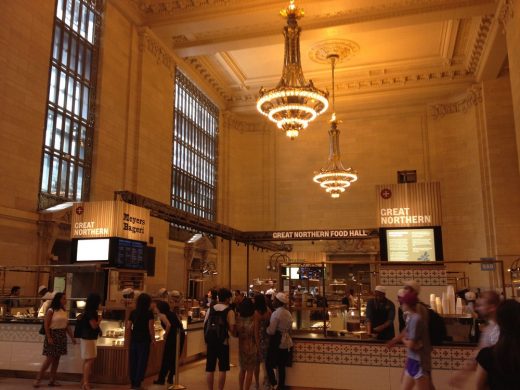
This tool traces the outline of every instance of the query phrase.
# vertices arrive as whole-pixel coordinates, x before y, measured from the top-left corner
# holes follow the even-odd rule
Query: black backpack
[[[428,311],[429,322],[428,323],[429,330],[429,334],[431,345],[435,346],[442,345],[447,338],[447,331],[445,323],[442,317],[436,312],[429,307],[430,306],[425,305]]]
[[[222,311],[217,311],[211,306],[208,317],[204,325],[204,337],[206,344],[211,345],[218,345],[223,344],[228,337],[228,330],[227,315],[229,311],[229,307]]]

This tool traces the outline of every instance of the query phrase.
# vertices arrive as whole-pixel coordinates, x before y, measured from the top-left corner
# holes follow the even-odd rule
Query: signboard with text
[[[306,240],[332,240],[370,238],[373,237],[379,237],[379,233],[378,229],[314,229],[310,230],[299,230],[277,231],[246,232],[248,238],[252,241],[283,241]]]
[[[72,217],[71,232],[72,238],[93,238],[116,237],[145,242],[148,242],[149,237],[150,214],[149,210],[120,201],[100,201],[98,202],[89,202],[75,203],[72,212]]]
[[[376,192],[378,201],[377,206],[378,227],[409,227],[432,226],[441,226],[441,215],[440,184],[437,182],[429,182],[427,183],[414,183],[400,184],[380,185],[376,186]]]

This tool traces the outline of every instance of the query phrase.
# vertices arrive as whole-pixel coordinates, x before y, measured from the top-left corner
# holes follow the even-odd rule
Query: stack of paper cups
[[[443,292],[442,295],[441,301],[442,303],[442,313],[445,314],[449,314],[449,304],[447,294]]]
[[[456,314],[462,314],[463,310],[462,298],[458,297],[456,303]]]
[[[430,308],[431,306],[432,310],[437,311],[436,302],[436,298],[435,294],[430,294]]]
[[[435,304],[437,313],[442,314],[442,304],[441,299],[440,297],[436,297],[435,300],[436,306]]]
[[[447,291],[448,309],[449,310],[448,314],[455,314],[455,310],[456,308],[454,288],[454,287],[450,285],[447,287]]]

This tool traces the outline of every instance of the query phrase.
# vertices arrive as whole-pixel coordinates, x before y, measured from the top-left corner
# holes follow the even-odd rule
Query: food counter
[[[42,353],[44,337],[38,333],[44,319],[30,318],[0,317],[0,371],[18,372],[27,376],[31,376],[40,369],[43,359]],[[124,312],[111,311],[106,313],[106,318],[100,323],[104,335],[98,339],[98,355],[93,365],[92,382],[115,384],[128,384],[128,347],[124,337]],[[184,319],[183,322],[186,332],[185,348],[181,356],[181,363],[199,358],[205,351],[203,332],[203,320],[194,320],[189,323]],[[79,342],[74,346],[69,340],[68,354],[60,358],[59,375],[64,375],[71,379],[79,380],[82,370]],[[156,322],[156,341],[151,348],[147,369],[146,376],[156,375],[160,368],[164,346],[163,331],[158,322]],[[71,319],[72,328],[75,321]]]
[[[400,380],[405,360],[406,349],[401,345],[389,350],[383,342],[371,339],[359,340],[349,336],[340,338],[328,337],[318,334],[303,336],[294,335],[293,366],[287,370],[286,384],[293,389],[336,389],[363,390],[367,389],[376,390],[392,390],[401,388]],[[475,345],[467,343],[452,343],[448,345],[434,347],[432,354],[433,381],[437,389],[448,390],[453,388],[448,384],[451,377],[474,352]],[[466,383],[465,389],[475,389],[474,378],[470,378]]]

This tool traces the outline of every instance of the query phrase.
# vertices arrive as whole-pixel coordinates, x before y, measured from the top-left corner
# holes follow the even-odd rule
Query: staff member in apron
[[[376,286],[375,291],[375,298],[368,301],[366,310],[367,328],[368,333],[377,335],[377,340],[391,340],[395,335],[394,327],[395,309],[395,304],[386,298],[386,289],[382,286]]]

